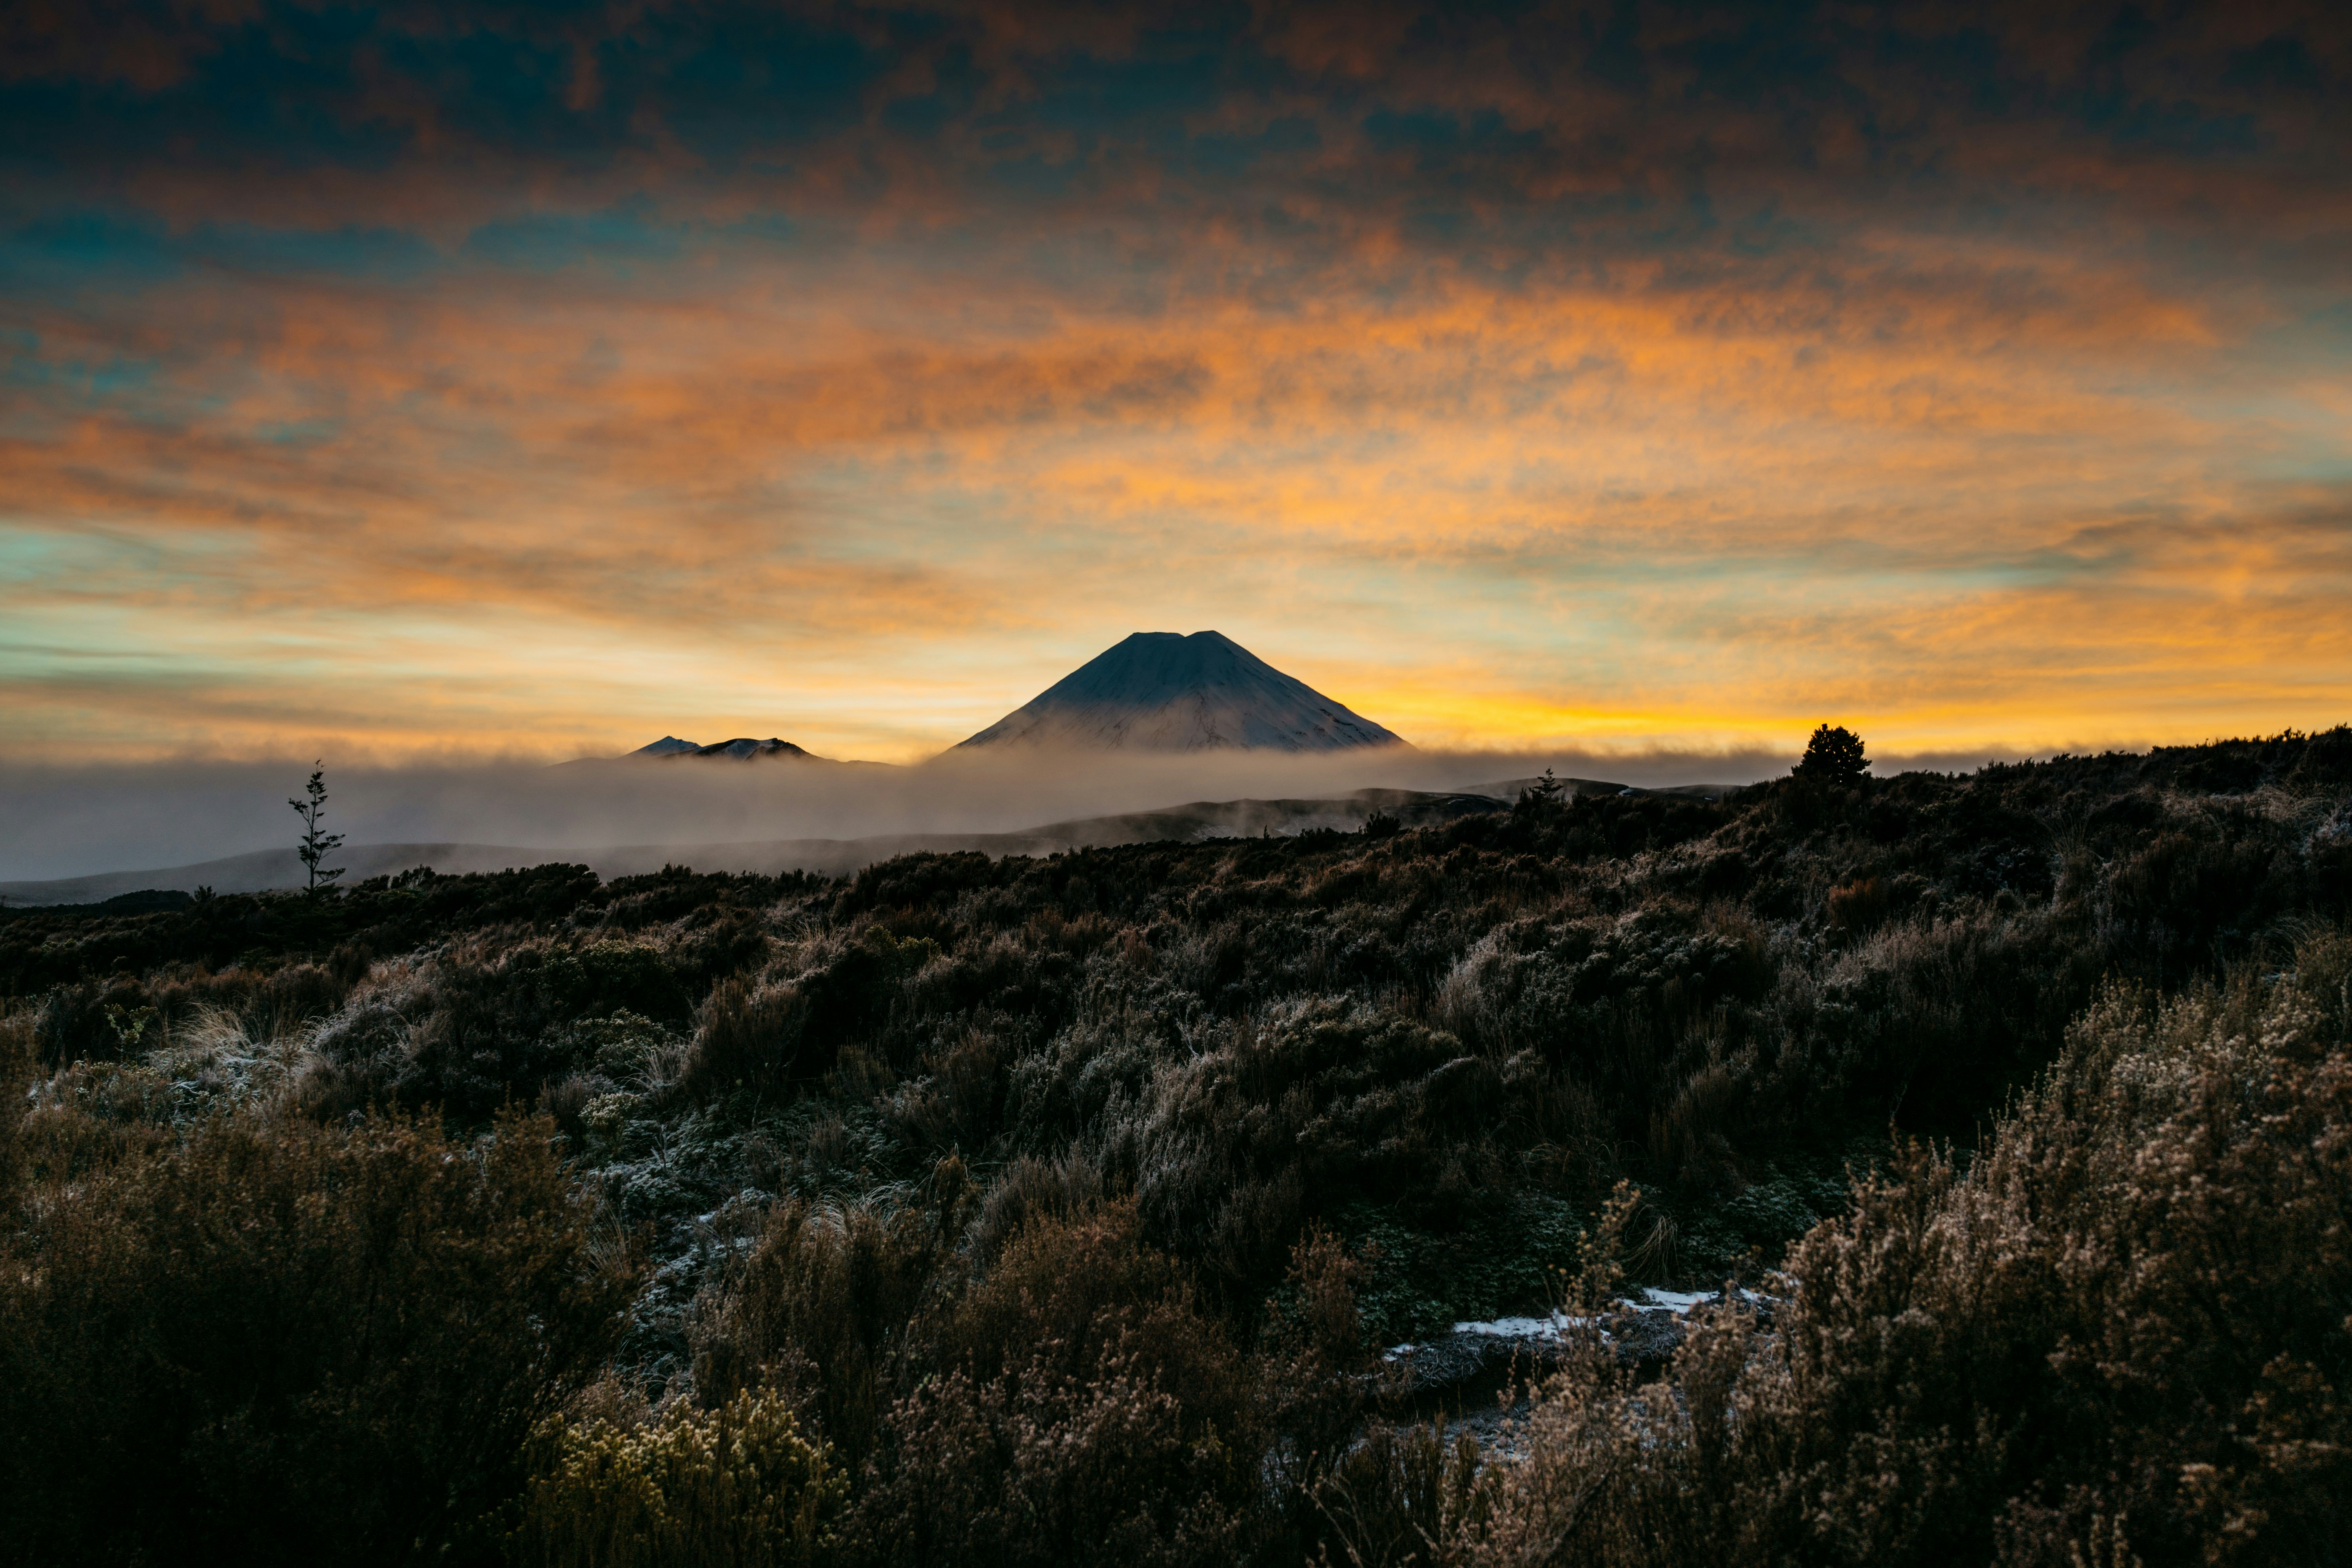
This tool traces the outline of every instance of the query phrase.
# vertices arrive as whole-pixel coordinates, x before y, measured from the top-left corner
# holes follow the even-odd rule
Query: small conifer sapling
[[[1551,768],[1548,766],[1543,774],[1522,789],[1515,805],[1515,810],[1522,815],[1540,816],[1563,805],[1568,787],[1566,784],[1557,779]]]
[[[289,798],[289,804],[304,822],[305,831],[298,846],[298,854],[309,875],[308,891],[314,895],[343,875],[345,868],[328,868],[322,863],[344,842],[342,835],[321,833],[320,825],[328,794],[323,784],[322,763],[318,764],[307,782],[305,800]]]

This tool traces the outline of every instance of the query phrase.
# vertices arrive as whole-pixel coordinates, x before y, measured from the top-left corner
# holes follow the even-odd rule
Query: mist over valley
[[[1756,755],[1457,752],[1413,748],[1213,632],[1129,637],[971,739],[912,766],[819,757],[781,735],[698,742],[670,734],[620,755],[547,763],[331,767],[331,811],[353,879],[423,866],[461,872],[566,860],[624,876],[677,863],[707,870],[848,872],[916,849],[1036,854],[1118,843],[1357,828],[1374,809],[1408,818],[1504,806],[1521,784],[1549,768],[1591,788],[1727,786],[1780,770],[1785,762]],[[241,891],[300,885],[280,799],[309,768],[290,759],[56,768],[0,763],[0,787],[16,828],[0,852],[0,901],[88,902],[145,888]]]

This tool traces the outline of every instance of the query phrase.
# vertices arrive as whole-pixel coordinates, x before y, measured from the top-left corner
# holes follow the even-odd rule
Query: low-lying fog
[[[1339,796],[1368,787],[1433,791],[1465,790],[1541,773],[1649,786],[1745,783],[1786,771],[1790,759],[1759,754],[1576,755],[1400,751],[1293,755],[1257,752],[1143,755],[1013,752],[955,754],[914,767],[760,760],[634,758],[567,763],[340,767],[327,758],[328,826],[351,844],[486,845],[541,850],[636,846],[715,846],[790,839],[856,839],[886,835],[997,834],[1198,801]],[[181,866],[291,845],[299,827],[287,798],[300,793],[309,761],[0,767],[0,883]]]

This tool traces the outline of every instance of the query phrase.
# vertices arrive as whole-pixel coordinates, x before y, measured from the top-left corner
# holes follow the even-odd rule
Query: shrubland
[[[908,856],[843,880],[667,872],[604,884],[576,867],[456,879],[418,871],[320,897],[210,897],[165,908],[15,912],[0,923],[6,1254],[0,1261],[0,1524],[46,1562],[131,1562],[206,1550],[253,1558],[571,1562],[1664,1562],[1709,1547],[1737,1562],[2336,1562],[2352,1289],[2346,930],[2352,927],[2352,731],[1879,780],[1824,769],[1710,801],[1665,795],[1528,799],[1438,826],[1097,850],[1041,860]],[[1634,1372],[1577,1335],[1487,1448],[1454,1441],[1379,1349],[1469,1320],[1569,1303],[1601,1326],[1616,1279],[1744,1289],[1700,1314],[1670,1366]]]

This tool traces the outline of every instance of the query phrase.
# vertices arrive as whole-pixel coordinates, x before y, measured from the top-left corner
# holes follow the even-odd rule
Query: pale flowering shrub
[[[520,1500],[520,1521],[508,1539],[510,1560],[540,1568],[758,1568],[830,1562],[847,1484],[823,1445],[804,1438],[784,1398],[774,1391],[748,1389],[713,1411],[683,1401],[637,1425],[598,1415],[577,1422],[551,1418],[534,1432],[530,1473]]]

